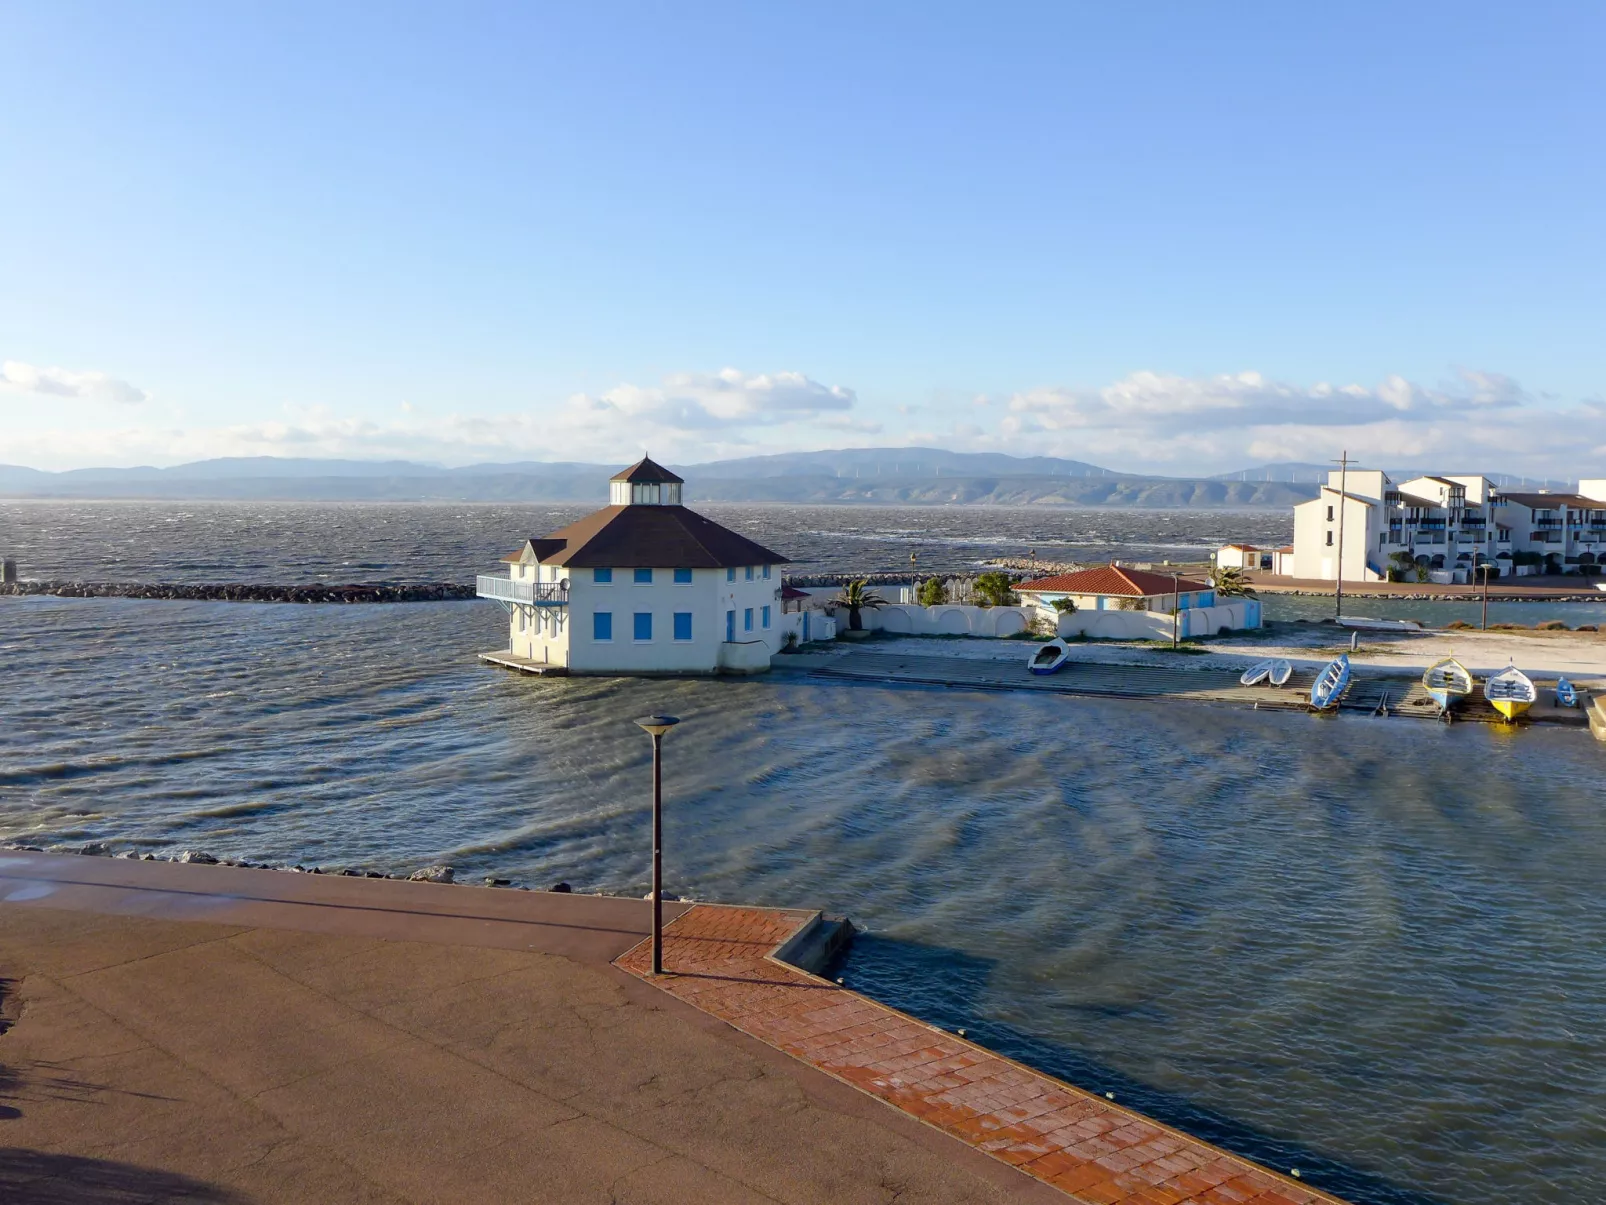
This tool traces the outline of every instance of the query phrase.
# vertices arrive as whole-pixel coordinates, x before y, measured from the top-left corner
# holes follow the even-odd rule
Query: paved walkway
[[[987,1157],[648,986],[610,963],[645,935],[650,907],[644,901],[0,851],[0,1202],[10,1205],[321,1202],[406,1203],[475,1201],[599,1205],[988,1205],[1065,1200]]]
[[[1331,1205],[1337,1200],[1101,1099],[769,957],[799,926],[798,918],[770,910],[695,906],[665,927],[665,976],[652,978],[647,943],[622,956],[620,965],[686,1002],[1085,1202],[1109,1205]]]

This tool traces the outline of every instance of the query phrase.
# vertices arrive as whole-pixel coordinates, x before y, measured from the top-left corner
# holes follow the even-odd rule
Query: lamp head
[[[660,737],[672,727],[680,722],[677,717],[662,715],[653,715],[636,719],[634,722],[640,727],[654,737]]]

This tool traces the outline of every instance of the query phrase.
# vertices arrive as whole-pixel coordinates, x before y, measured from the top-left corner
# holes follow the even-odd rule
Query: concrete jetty
[[[1296,670],[1285,687],[1240,685],[1236,671],[1188,666],[1179,654],[1177,666],[1071,661],[1054,675],[1036,676],[1026,669],[1024,651],[1020,661],[859,650],[846,654],[797,654],[777,661],[777,668],[828,678],[884,683],[990,690],[1017,690],[1070,695],[1233,704],[1263,710],[1308,710],[1309,690],[1317,671],[1307,668]],[[1438,719],[1437,709],[1417,677],[1357,671],[1339,704],[1339,710],[1366,714]],[[1454,709],[1454,720],[1493,723],[1505,722],[1482,695],[1480,686]],[[1589,722],[1583,710],[1540,707],[1529,712],[1518,722],[1583,727]],[[1544,692],[1554,681],[1534,679]]]
[[[782,957],[818,924],[812,911],[667,904],[666,976],[650,977],[643,963],[649,904],[636,900],[0,850],[0,1118],[0,1200],[201,1202],[514,1200],[627,1205],[784,1202],[1053,1202],[1332,1205],[1336,1199],[1017,1064],[791,965]]]

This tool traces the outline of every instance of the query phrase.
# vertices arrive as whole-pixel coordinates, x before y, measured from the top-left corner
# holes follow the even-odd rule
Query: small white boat
[[[1556,705],[1569,708],[1576,708],[1579,702],[1577,690],[1565,677],[1559,677],[1554,688]]]
[[[1274,659],[1268,680],[1272,686],[1279,687],[1286,685],[1292,674],[1292,663],[1286,659]]]
[[[1425,689],[1438,706],[1442,715],[1448,713],[1458,699],[1470,694],[1473,684],[1469,670],[1452,656],[1431,664],[1423,675],[1422,682]]]
[[[1484,686],[1485,697],[1509,723],[1528,711],[1537,698],[1537,692],[1533,682],[1528,676],[1511,664],[1504,670],[1488,678]]]
[[[1265,680],[1270,676],[1275,664],[1273,660],[1267,659],[1254,664],[1245,670],[1240,677],[1240,684],[1244,686],[1254,686]]]
[[[1339,617],[1336,621],[1338,625],[1355,630],[1385,632],[1391,631],[1410,632],[1422,630],[1420,622],[1412,620],[1397,620],[1356,617]]]
[[[1038,647],[1028,659],[1028,668],[1031,673],[1038,675],[1053,674],[1063,666],[1070,652],[1069,647],[1064,640],[1056,638]]]
[[[1351,668],[1347,654],[1341,654],[1319,672],[1310,692],[1310,706],[1320,712],[1336,707],[1350,680]]]

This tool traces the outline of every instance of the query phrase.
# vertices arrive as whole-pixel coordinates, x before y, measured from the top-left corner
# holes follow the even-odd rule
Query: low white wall
[[[719,657],[718,668],[720,673],[747,674],[767,671],[771,664],[771,656],[768,644],[761,640],[741,642],[722,642],[719,646]]]
[[[1058,636],[1068,638],[1080,635],[1098,639],[1136,640],[1141,639],[1170,639],[1173,634],[1173,616],[1159,612],[1113,611],[1077,611],[1059,615],[1057,625]],[[1177,626],[1178,635],[1184,638],[1214,635],[1225,628],[1240,630],[1260,627],[1261,623],[1259,600],[1246,598],[1205,608],[1192,608],[1182,611]]]
[[[882,630],[891,633],[917,635],[955,635],[999,638],[1015,635],[1025,630],[1029,621],[1030,609],[1021,607],[995,607],[987,608],[965,605],[945,604],[932,607],[899,604],[860,612],[866,630]],[[838,608],[839,626],[847,627],[846,613]]]

